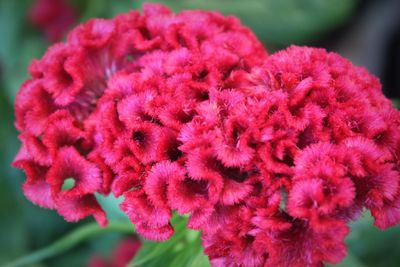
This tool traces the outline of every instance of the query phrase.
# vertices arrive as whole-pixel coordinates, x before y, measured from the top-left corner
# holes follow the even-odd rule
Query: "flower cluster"
[[[253,68],[246,80],[251,83],[232,90],[218,91],[210,96],[209,101],[199,106],[196,118],[182,129],[179,139],[184,143],[181,147],[187,156],[186,166],[188,175],[185,182],[179,182],[179,191],[174,191],[178,197],[187,189],[197,201],[175,201],[178,211],[192,212],[191,221],[194,227],[202,230],[205,250],[214,266],[320,266],[324,262],[339,263],[346,254],[344,239],[349,231],[347,223],[357,218],[364,209],[369,209],[378,228],[384,229],[399,223],[400,219],[399,155],[400,151],[400,114],[382,94],[378,80],[367,73],[365,69],[352,66],[350,62],[333,53],[328,53],[322,49],[302,47],[291,47],[267,58],[263,66]],[[191,188],[194,183],[203,185],[204,191]]]
[[[123,208],[137,225],[137,229],[147,237],[154,239],[167,239],[172,233],[172,229],[168,224],[170,210],[167,203],[162,203],[162,179],[167,179],[170,171],[174,171],[174,175],[184,175],[184,158],[181,154],[177,137],[181,127],[195,116],[195,108],[199,103],[208,100],[210,87],[229,86],[231,73],[246,71],[266,57],[266,52],[250,30],[242,26],[236,18],[223,16],[214,12],[190,11],[175,15],[162,5],[146,5],[143,15],[136,11],[120,15],[110,20],[94,19],[75,28],[68,36],[66,43],[57,43],[50,47],[42,59],[32,61],[29,70],[32,78],[22,85],[15,103],[17,129],[21,132],[22,146],[13,164],[26,172],[27,179],[23,186],[25,196],[40,207],[55,209],[68,221],[76,221],[92,214],[100,225],[106,225],[106,216],[95,198],[95,193],[125,195]],[[72,186],[66,187],[67,183],[72,181]],[[160,183],[159,193],[157,187]]]
[[[27,179],[23,186],[25,195],[34,203],[43,207],[55,209],[68,221],[76,221],[91,214],[102,226],[107,224],[106,215],[96,200],[95,194],[113,194],[124,198],[121,208],[136,226],[136,230],[147,239],[166,241],[175,231],[170,223],[172,211],[190,215],[188,228],[201,230],[205,251],[214,266],[321,266],[323,262],[338,263],[346,254],[344,239],[348,233],[348,222],[357,218],[364,209],[369,209],[375,219],[375,225],[383,230],[400,222],[399,156],[400,150],[400,114],[383,95],[377,79],[336,54],[313,48],[293,47],[269,56],[255,36],[234,17],[225,17],[215,12],[186,11],[176,15],[161,5],[146,5],[143,14],[133,11],[110,20],[94,19],[74,29],[68,36],[67,42],[53,45],[41,60],[34,60],[30,67],[31,79],[22,86],[16,100],[16,125],[21,134],[22,146],[14,162],[15,166],[24,169]]]

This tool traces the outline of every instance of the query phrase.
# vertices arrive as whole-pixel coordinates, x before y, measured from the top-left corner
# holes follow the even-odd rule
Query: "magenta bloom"
[[[133,11],[110,20],[94,19],[74,29],[68,36],[67,42],[52,45],[41,60],[34,60],[30,67],[31,79],[22,86],[16,100],[16,125],[21,134],[22,146],[13,164],[26,172],[27,179],[23,186],[25,195],[35,204],[57,210],[67,221],[76,221],[91,214],[101,225],[106,225],[106,215],[96,200],[95,194],[112,194],[125,197],[121,207],[135,225],[138,233],[151,240],[167,240],[175,231],[170,223],[173,211],[190,215],[188,228],[201,230],[204,248],[213,266],[320,266],[324,263],[339,263],[346,255],[345,238],[349,231],[348,222],[357,219],[364,209],[369,209],[375,219],[375,225],[383,230],[400,222],[399,158],[400,148],[400,114],[382,94],[378,80],[361,68],[356,67],[338,55],[321,49],[294,46],[269,56],[255,36],[236,19],[205,11],[186,11],[176,15],[161,5],[146,5],[144,14]],[[65,187],[72,180],[73,186]]]
[[[13,165],[26,171],[27,179],[23,186],[25,195],[34,203],[46,208],[55,209],[68,221],[76,221],[92,214],[103,227],[107,224],[106,216],[95,198],[96,193],[105,194],[126,195],[122,208],[137,225],[138,231],[148,238],[159,240],[166,239],[172,235],[173,230],[169,223],[172,211],[163,194],[172,174],[178,178],[187,175],[184,167],[185,157],[178,147],[182,144],[177,139],[180,129],[196,115],[195,107],[209,98],[210,88],[217,88],[231,82],[230,74],[244,72],[262,61],[266,56],[266,52],[250,30],[242,26],[236,18],[223,16],[215,12],[189,11],[176,15],[161,5],[147,5],[143,15],[135,11],[120,15],[110,20],[94,19],[75,28],[68,36],[66,43],[57,43],[50,47],[42,59],[33,61],[29,68],[32,78],[22,85],[15,103],[17,128],[20,132],[21,148]],[[72,181],[73,186],[69,188],[65,184]]]
[[[350,62],[333,53],[320,49],[294,46],[268,57],[262,67],[255,67],[243,77],[249,82],[228,90],[215,90],[207,101],[198,106],[196,118],[184,126],[178,138],[182,143],[181,149],[187,156],[186,166],[188,175],[185,180],[180,179],[170,195],[178,212],[191,213],[190,227],[202,230],[203,244],[214,266],[322,266],[324,262],[334,264],[340,262],[346,254],[345,238],[349,231],[348,222],[357,219],[364,209],[369,209],[378,228],[385,229],[400,223],[399,155],[400,151],[400,114],[382,94],[378,80],[367,73],[365,69],[352,66]],[[195,201],[188,201],[189,197],[196,196]]]

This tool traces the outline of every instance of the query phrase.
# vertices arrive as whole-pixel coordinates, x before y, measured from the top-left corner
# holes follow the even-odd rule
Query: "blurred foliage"
[[[350,223],[351,231],[345,242],[349,248],[349,254],[343,262],[336,266],[343,267],[396,267],[400,266],[400,257],[398,248],[400,247],[400,224],[387,230],[383,231],[373,227],[373,219],[369,212],[365,212],[361,218],[354,222]]]
[[[26,20],[26,14],[34,0],[0,0],[0,35],[2,39],[0,43],[0,227],[0,265],[47,246],[71,231],[84,227],[92,219],[87,219],[75,224],[67,223],[53,211],[42,209],[28,202],[22,194],[21,185],[25,177],[21,172],[9,167],[18,149],[17,133],[13,125],[14,118],[12,105],[18,88],[27,77],[27,67],[31,59],[41,57],[49,43],[43,37],[39,30],[30,25]],[[356,0],[235,0],[162,0],[175,10],[188,9],[215,9],[227,14],[234,14],[240,17],[244,23],[254,30],[266,44],[285,45],[292,43],[306,43],[319,38],[326,32],[343,24],[353,12]],[[367,213],[361,220],[351,224],[352,231],[347,240],[349,255],[340,266],[353,267],[400,267],[400,256],[398,252],[400,245],[400,227],[398,226],[384,232],[378,230],[372,226],[373,220]],[[173,222],[178,234],[166,243],[158,243],[145,241],[142,249],[136,258],[132,261],[131,266],[177,266],[203,267],[210,266],[200,247],[200,239],[198,233],[186,230],[186,219],[176,217]],[[91,255],[101,253],[105,255],[109,254],[123,233],[103,233],[102,234],[81,242],[68,251],[38,263],[26,266],[36,267],[55,266],[60,267],[83,266]],[[143,0],[70,0],[79,12],[81,22],[93,17],[111,17],[132,7],[140,8]],[[121,213],[117,207],[122,200],[111,197],[103,197],[99,195],[97,197],[112,221],[129,223],[125,215]],[[393,101],[397,106],[400,101]]]
[[[135,8],[141,7],[144,2],[159,2],[164,3],[177,11],[184,9],[197,9],[218,10],[227,15],[235,15],[241,19],[243,23],[252,29],[260,39],[270,45],[274,44],[279,46],[293,44],[303,44],[320,38],[322,34],[343,24],[349,17],[353,11],[357,1],[355,0],[337,0],[333,1],[321,0],[249,0],[245,1],[241,0],[181,0],[140,0],[135,2]]]

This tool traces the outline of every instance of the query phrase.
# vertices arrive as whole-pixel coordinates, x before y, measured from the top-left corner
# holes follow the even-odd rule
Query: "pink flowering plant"
[[[376,77],[337,54],[318,48],[294,46],[272,54],[267,52],[255,35],[236,18],[211,11],[184,11],[176,14],[161,4],[145,4],[143,13],[133,10],[110,19],[92,19],[79,25],[69,32],[66,41],[51,45],[42,58],[33,60],[29,67],[30,78],[19,89],[15,102],[16,125],[21,145],[12,165],[24,171],[26,179],[21,187],[27,199],[38,206],[54,210],[67,221],[74,223],[91,215],[99,226],[91,225],[59,244],[8,266],[20,266],[59,253],[104,228],[129,233],[135,231],[145,242],[133,241],[128,260],[121,264],[114,264],[101,257],[91,259],[88,266],[123,266],[136,254],[129,266],[164,266],[162,257],[171,257],[170,266],[241,266],[245,267],[288,266],[298,267],[340,263],[348,255],[345,240],[350,231],[349,223],[358,220],[365,210],[371,212],[375,227],[384,230],[400,223],[400,114],[382,93],[380,83]],[[52,39],[59,39],[49,30],[45,34]]]

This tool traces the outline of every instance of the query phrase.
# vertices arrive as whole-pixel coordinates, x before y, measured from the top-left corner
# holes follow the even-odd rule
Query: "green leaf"
[[[184,266],[195,266],[196,262],[192,263],[195,258],[200,263],[205,260],[208,264],[208,259],[201,258],[197,259],[199,253],[203,254],[200,239],[200,232],[196,231],[188,230],[186,226],[187,222],[187,217],[182,217],[175,215],[172,220],[172,224],[175,230],[175,234],[167,241],[158,243],[156,242],[144,241],[142,247],[139,252],[132,261],[129,266],[134,267],[142,266],[151,267],[163,266],[167,267]],[[210,266],[207,264],[205,265],[197,265],[197,267]]]
[[[171,251],[174,246],[178,244],[185,235],[186,234],[184,230],[185,222],[183,221],[177,221],[175,228],[175,235],[171,237],[168,241],[160,242],[144,241],[142,247],[139,252],[135,257],[130,265],[131,266],[140,266],[145,263],[159,257],[169,251]]]
[[[188,267],[207,267],[211,266],[209,262],[209,260],[207,256],[206,256],[202,250],[197,253]]]

